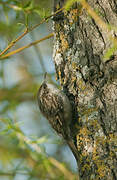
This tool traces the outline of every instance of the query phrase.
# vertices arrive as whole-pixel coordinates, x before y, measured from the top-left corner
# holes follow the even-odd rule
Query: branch
[[[27,28],[27,26],[23,34],[21,35],[9,44],[8,47],[3,50],[0,54],[1,57],[4,53],[5,55],[5,52],[9,49],[14,46],[15,43],[21,39],[27,34],[32,31],[39,26],[45,22],[50,18],[54,16],[63,10],[65,9],[63,8],[60,9],[56,11],[56,12],[49,16],[43,19],[40,23],[35,25],[30,29]]]
[[[7,51],[12,47],[13,47],[14,44],[22,38],[29,32],[27,27],[26,29],[22,35],[21,35],[9,44],[8,47],[1,52],[0,55],[1,57],[4,53],[5,55],[6,50]]]
[[[10,56],[22,51],[25,49],[37,44],[45,40],[51,38],[49,37],[53,37],[53,33],[52,33],[48,35],[43,38],[42,38],[39,40],[37,40],[27,45],[17,49],[13,51],[8,53],[0,58],[0,60],[2,60]]]

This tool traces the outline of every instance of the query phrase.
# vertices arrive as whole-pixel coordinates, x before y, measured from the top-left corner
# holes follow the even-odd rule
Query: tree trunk
[[[116,151],[117,115],[117,58],[116,54],[104,62],[103,57],[107,49],[112,46],[111,40],[109,38],[109,34],[103,26],[95,18],[88,14],[87,8],[81,8],[81,4],[74,4],[69,11],[64,11],[58,14],[53,18],[54,24],[54,51],[53,55],[57,76],[61,85],[69,98],[73,108],[73,117],[71,127],[71,136],[77,149],[78,159],[77,158],[80,180],[95,180],[99,179],[104,180],[113,180],[117,179],[117,170]],[[117,27],[117,0],[88,0],[88,3],[92,9],[96,11],[98,15],[104,22]],[[64,6],[64,0],[54,1],[54,11]],[[117,29],[115,34],[114,29],[111,33],[112,37],[116,37]]]

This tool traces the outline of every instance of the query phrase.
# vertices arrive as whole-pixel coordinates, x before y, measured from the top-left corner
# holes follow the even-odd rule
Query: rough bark
[[[93,18],[89,16],[86,10],[75,4],[69,11],[65,11],[57,15],[54,19],[54,51],[53,55],[57,76],[61,85],[66,92],[73,106],[73,118],[71,128],[72,137],[76,146],[79,159],[77,160],[80,178],[83,180],[92,180],[96,179],[107,180],[113,180],[117,179],[117,156],[116,158],[117,132],[117,56],[115,55],[105,62],[103,60],[103,56],[106,50],[112,46],[107,32],[97,24]],[[89,0],[88,2],[93,9],[96,10],[103,21],[117,27],[117,1],[113,0]],[[63,0],[55,1],[54,11],[55,9],[60,8],[65,4]],[[116,32],[112,31],[113,36],[116,36]]]

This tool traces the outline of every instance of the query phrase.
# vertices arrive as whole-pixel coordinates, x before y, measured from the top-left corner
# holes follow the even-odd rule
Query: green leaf
[[[115,44],[111,47],[113,48],[109,48],[104,55],[103,60],[105,62],[110,59],[111,56],[114,55],[114,54],[117,50],[117,44]]]

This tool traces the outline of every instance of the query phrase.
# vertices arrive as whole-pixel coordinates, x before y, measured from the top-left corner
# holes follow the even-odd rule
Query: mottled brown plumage
[[[66,95],[61,91],[54,86],[54,85],[47,83],[44,81],[40,88],[38,92],[38,102],[40,110],[44,116],[48,119],[51,125],[56,131],[56,132],[65,136],[65,133],[63,129],[69,130],[68,129],[71,119],[71,106],[69,101]]]
[[[72,118],[72,110],[69,99],[68,98],[65,93],[57,88],[53,85],[46,82],[46,78],[38,90],[38,92],[37,97],[40,110],[42,113],[47,119],[55,131],[59,134],[61,134],[66,141],[67,143],[70,147],[72,151],[76,158],[77,158],[77,151],[73,141],[70,134],[70,125]]]

